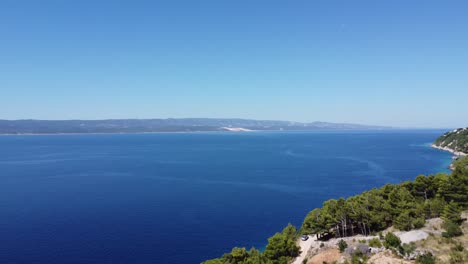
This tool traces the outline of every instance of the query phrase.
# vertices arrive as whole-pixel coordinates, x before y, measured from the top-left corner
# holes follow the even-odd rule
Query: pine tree
[[[408,231],[412,229],[412,223],[413,219],[410,216],[408,212],[403,212],[396,218],[394,222],[394,226],[399,229],[402,230]]]
[[[467,159],[463,159],[456,164],[456,168],[448,179],[449,187],[448,193],[446,194],[447,198],[451,201],[457,202],[462,208],[468,208],[468,171],[464,166],[468,166],[465,161]]]
[[[447,222],[451,222],[453,223],[460,224],[462,220],[461,217],[459,208],[455,202],[451,202],[445,206],[442,214],[442,218]]]

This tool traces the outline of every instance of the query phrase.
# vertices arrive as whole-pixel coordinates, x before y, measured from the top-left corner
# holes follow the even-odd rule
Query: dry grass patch
[[[367,263],[372,264],[413,264],[414,262],[415,261],[411,261],[400,259],[402,258],[397,257],[391,253],[387,252],[381,252],[371,256]]]
[[[468,248],[468,235],[465,235],[451,239],[445,238],[435,235],[431,235],[425,240],[416,242],[416,246],[419,248],[428,249],[432,251],[434,256],[436,256],[438,263],[450,263],[450,255],[453,251],[453,249],[457,243],[460,243],[464,248]]]
[[[325,262],[329,263],[333,263],[334,261],[338,261],[337,262],[341,259],[341,255],[338,249],[332,248],[334,249],[328,249],[316,255],[309,259],[308,264],[321,264]]]

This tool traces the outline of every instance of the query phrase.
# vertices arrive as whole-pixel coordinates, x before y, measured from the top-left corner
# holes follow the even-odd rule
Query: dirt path
[[[306,256],[308,251],[316,240],[316,236],[314,235],[309,235],[309,239],[305,241],[303,241],[300,239],[299,239],[298,244],[300,247],[301,254],[291,263],[294,264],[302,264],[302,262]]]

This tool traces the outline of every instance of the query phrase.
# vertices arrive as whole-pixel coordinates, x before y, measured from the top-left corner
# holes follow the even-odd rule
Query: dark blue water
[[[428,144],[444,131],[421,130],[384,132],[232,133],[152,134],[130,135],[59,135],[37,136],[0,136],[0,263],[198,263],[204,259],[216,257],[236,246],[261,247],[266,244],[266,238],[290,222],[299,226],[308,211],[320,205],[326,199],[350,196],[376,186],[414,178],[418,175],[445,171],[451,157],[449,153],[429,148]]]

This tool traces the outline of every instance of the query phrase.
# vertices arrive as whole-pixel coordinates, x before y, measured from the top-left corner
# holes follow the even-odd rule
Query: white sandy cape
[[[464,156],[468,155],[467,153],[456,151],[452,149],[447,147],[443,147],[437,146],[433,144],[431,146],[434,148],[444,150],[452,153],[457,156]]]

